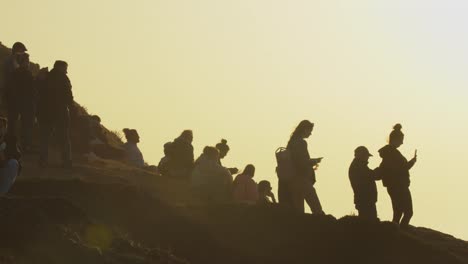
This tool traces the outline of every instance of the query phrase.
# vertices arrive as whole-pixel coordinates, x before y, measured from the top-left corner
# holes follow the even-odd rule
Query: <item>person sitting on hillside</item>
[[[126,129],[123,129],[124,134],[127,141],[124,145],[125,154],[125,158],[126,162],[134,166],[142,168],[146,166],[142,153],[138,147],[137,145],[140,141],[140,137],[137,131],[138,130],[125,128]]]
[[[228,201],[230,197],[230,190],[232,183],[232,177],[228,170],[219,164],[219,153],[216,148],[208,146],[204,148],[203,153],[197,160],[196,165],[191,175],[191,184],[194,194],[204,202],[215,202],[215,203]]]
[[[171,160],[172,150],[172,142],[166,142],[168,143],[164,144],[164,155],[165,155],[160,161],[158,165],[158,170],[161,175],[166,177],[170,177]]]
[[[12,135],[5,135],[5,144],[0,145],[0,195],[5,195],[10,190],[21,171],[21,154],[18,149],[16,136]]]
[[[233,185],[233,197],[235,202],[241,203],[254,204],[258,202],[259,196],[257,187],[257,183],[253,179],[255,172],[255,168],[251,163],[245,167],[244,171],[235,178]]]
[[[189,179],[194,166],[194,149],[192,145],[193,139],[193,132],[190,130],[184,130],[178,138],[175,139],[171,145],[172,158],[171,160],[170,173],[171,177],[181,179]]]
[[[369,158],[371,155],[366,147],[362,146],[355,149],[355,157],[350,166],[349,171],[349,178],[354,194],[354,200],[355,206],[358,211],[359,217],[371,220],[377,220],[377,211],[376,207],[377,197],[377,189],[375,181],[379,180],[376,171],[369,168],[368,165]]]
[[[35,108],[36,94],[33,76],[29,68],[30,67],[29,54],[25,53],[17,56],[18,68],[14,70],[10,77],[8,88],[6,92],[8,116],[8,134],[16,134],[16,124],[19,118],[21,121],[21,146],[24,151],[29,151],[32,146],[32,134],[35,116]]]
[[[53,69],[47,75],[47,85],[39,91],[39,106],[37,115],[40,129],[40,158],[39,165],[42,167],[47,167],[48,159],[48,150],[49,138],[53,131],[58,140],[62,154],[62,166],[66,168],[72,168],[70,135],[70,112],[73,108],[73,99],[72,86],[68,76],[68,66],[67,62],[59,60],[55,62]]]
[[[265,180],[263,180],[258,183],[258,199],[257,204],[260,205],[264,205],[277,204],[276,199],[272,191],[272,188],[270,182]]]
[[[220,160],[219,162],[222,166],[222,164],[221,160],[225,158],[230,149],[230,148],[227,144],[227,140],[223,139],[222,139],[220,143],[216,144],[216,148],[217,148],[220,154]],[[228,168],[231,174],[236,174],[240,171],[236,168]]]

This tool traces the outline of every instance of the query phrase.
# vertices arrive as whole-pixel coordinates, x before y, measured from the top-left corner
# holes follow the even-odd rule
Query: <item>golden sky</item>
[[[184,128],[194,129],[196,156],[207,145],[213,145],[225,137],[232,149],[223,164],[243,168],[248,162],[257,166],[256,180],[267,179],[276,184],[274,150],[285,145],[292,130],[303,119],[308,119],[317,124],[308,145],[312,156],[325,156],[318,172],[317,189],[325,211],[339,217],[354,212],[351,188],[348,181],[347,170],[356,146],[365,145],[375,154],[384,145],[393,125],[400,121],[407,140],[401,150],[408,158],[418,148],[419,160],[412,172],[412,187],[415,215],[411,223],[440,230],[468,240],[467,186],[468,142],[468,91],[468,37],[467,18],[468,4],[463,1],[405,0],[358,0],[354,1],[322,0],[237,0],[79,0],[16,0],[2,3],[0,41],[9,46],[18,40],[27,45],[33,61],[50,67],[56,59],[67,60],[76,99],[93,113],[100,115],[104,124],[111,129],[136,128],[142,137],[141,148],[148,163],[157,164],[162,155],[162,145],[176,137]],[[391,219],[391,205],[386,191],[379,182],[379,216],[386,220]],[[381,158],[373,157],[370,166],[376,167]]]

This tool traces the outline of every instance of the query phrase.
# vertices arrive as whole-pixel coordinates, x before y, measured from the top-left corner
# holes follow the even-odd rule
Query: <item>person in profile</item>
[[[125,157],[125,161],[129,164],[133,166],[142,168],[146,166],[143,156],[143,155],[139,148],[137,144],[140,142],[140,137],[137,131],[138,130],[125,128],[123,131],[124,134],[127,142],[124,145]]]
[[[219,164],[219,151],[214,147],[208,146],[204,148],[203,153],[197,160],[195,167],[191,174],[191,185],[194,195],[199,198],[202,202],[213,203],[222,203],[230,200],[232,180],[232,176],[228,170]]]
[[[70,111],[72,110],[74,101],[73,100],[72,86],[68,76],[68,62],[57,60],[54,65],[53,69],[47,74],[47,85],[40,91],[39,98],[39,108],[38,116],[40,131],[40,158],[39,165],[44,168],[48,166],[48,151],[49,139],[53,131],[61,149],[62,157],[62,166],[65,168],[72,168],[70,135]]]
[[[220,161],[221,166],[222,164],[221,160],[225,158],[230,149],[229,145],[227,145],[227,140],[223,139],[222,138],[221,142],[216,144],[216,148],[217,148],[220,154]],[[240,171],[236,168],[228,168],[228,169],[232,175],[236,174]]]
[[[5,137],[5,144],[0,144],[0,195],[5,195],[10,190],[21,171],[21,153],[18,148],[16,136],[8,134]]]
[[[193,139],[193,132],[190,130],[186,130],[181,133],[182,134],[171,143],[172,158],[170,172],[171,177],[181,179],[189,179],[194,166],[194,149],[192,145]]]
[[[253,179],[255,175],[255,168],[253,164],[248,164],[243,171],[243,172],[237,175],[233,183],[233,198],[235,202],[239,203],[252,204],[256,204],[259,198],[257,184]]]
[[[263,180],[258,183],[258,199],[257,204],[260,205],[266,205],[277,204],[276,199],[272,191],[271,183],[267,180]]]
[[[349,168],[349,178],[354,194],[354,199],[355,207],[358,211],[359,217],[371,220],[378,220],[376,205],[377,199],[377,189],[375,181],[379,180],[377,173],[368,167],[369,158],[373,156],[365,146],[360,146],[354,150],[354,159]]]
[[[8,116],[8,133],[16,136],[17,121],[21,120],[21,146],[24,152],[30,151],[32,144],[32,133],[34,125],[35,115],[35,108],[36,94],[33,75],[30,70],[29,54],[25,53],[16,56],[16,59],[18,66],[11,74],[7,91],[6,92]]]
[[[158,170],[161,175],[166,177],[170,177],[171,159],[172,161],[171,155],[172,157],[172,142],[168,142],[164,144],[164,157],[162,158],[161,159],[158,165]]]
[[[389,144],[380,149],[379,152],[382,161],[379,167],[379,172],[382,176],[383,185],[386,187],[392,202],[393,212],[393,218],[392,222],[398,225],[402,228],[409,228],[409,223],[413,215],[413,208],[411,192],[409,188],[410,184],[410,170],[415,164],[417,160],[417,155],[416,151],[413,158],[409,161],[402,155],[398,149],[404,143],[404,136],[401,124],[396,124],[390,134],[389,140]]]
[[[307,120],[301,121],[292,134],[288,143],[287,148],[290,152],[292,164],[294,168],[295,173],[289,187],[291,188],[292,200],[294,209],[300,212],[304,212],[304,198],[313,214],[320,215],[324,214],[320,201],[314,186],[316,179],[315,169],[321,161],[322,158],[311,159],[308,150],[308,146],[305,139],[309,138],[314,128],[314,124]]]

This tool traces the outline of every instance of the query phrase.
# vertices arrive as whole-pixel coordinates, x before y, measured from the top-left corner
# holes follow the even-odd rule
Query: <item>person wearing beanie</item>
[[[365,146],[361,146],[355,149],[355,156],[349,168],[349,178],[354,194],[354,199],[355,207],[358,211],[359,217],[371,220],[378,220],[376,207],[377,197],[377,189],[375,181],[379,180],[378,176],[375,170],[369,169],[368,164],[369,159],[372,155]]]
[[[392,202],[393,212],[393,218],[392,222],[403,228],[408,228],[411,219],[413,215],[413,208],[411,192],[409,188],[410,184],[410,170],[415,164],[417,160],[417,155],[416,151],[413,158],[409,161],[402,155],[398,149],[404,143],[404,137],[401,124],[396,124],[390,134],[389,140],[389,144],[380,149],[379,152],[382,161],[379,167],[379,173],[381,174],[383,183],[387,190]]]

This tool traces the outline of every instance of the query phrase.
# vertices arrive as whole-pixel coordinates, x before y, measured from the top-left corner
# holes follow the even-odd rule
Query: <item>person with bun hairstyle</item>
[[[216,144],[216,148],[218,149],[220,158],[220,162],[219,160],[220,165],[222,165],[221,158],[222,160],[226,156],[230,149],[229,145],[227,145],[227,141],[226,139],[222,139],[220,143]],[[240,171],[236,168],[228,168],[231,174],[236,174]]]
[[[393,212],[393,222],[403,228],[407,228],[413,215],[413,207],[411,193],[409,188],[410,184],[410,175],[409,171],[415,164],[417,160],[417,155],[416,151],[413,158],[409,161],[402,155],[398,149],[404,143],[404,136],[401,124],[396,124],[390,134],[389,140],[389,144],[380,149],[379,153],[382,160],[378,170],[382,178],[383,184],[386,187],[392,202]]]
[[[281,193],[280,204],[283,197],[289,195],[294,209],[301,212],[304,212],[304,199],[305,199],[313,214],[322,215],[324,214],[321,204],[314,186],[316,180],[315,167],[321,162],[322,158],[311,159],[308,150],[308,146],[305,139],[309,138],[314,128],[314,124],[307,120],[301,121],[292,134],[288,143],[287,148],[290,152],[292,164],[295,172],[292,180],[288,183],[284,183],[280,182],[280,191]]]

